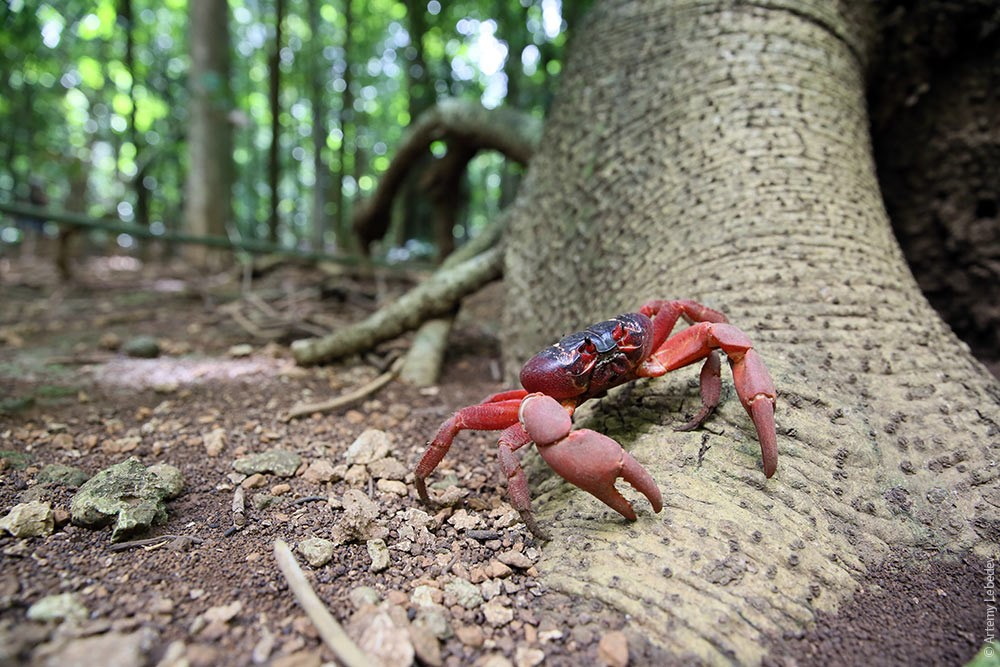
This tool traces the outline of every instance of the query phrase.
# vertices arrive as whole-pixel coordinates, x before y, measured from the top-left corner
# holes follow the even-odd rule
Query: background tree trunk
[[[231,215],[231,191],[233,179],[232,148],[232,130],[228,115],[232,107],[229,81],[230,65],[227,2],[223,0],[205,0],[190,4],[191,95],[188,143],[189,163],[185,201],[185,226],[190,233],[209,236],[223,236]],[[186,251],[195,265],[210,266],[219,263],[219,251],[191,244]]]
[[[664,492],[665,510],[654,516],[642,500],[639,522],[630,526],[601,504],[535,465],[531,469],[537,511],[555,537],[539,568],[550,588],[597,598],[632,616],[629,627],[672,652],[712,661],[758,661],[766,650],[765,636],[800,630],[853,592],[866,572],[900,549],[987,555],[1000,536],[997,448],[1000,388],[939,319],[918,290],[889,227],[874,171],[865,104],[864,75],[875,23],[867,3],[769,0],[753,3],[672,2],[599,2],[578,37],[545,133],[513,209],[506,257],[507,304],[504,349],[510,374],[537,349],[582,325],[636,308],[648,298],[693,298],[722,310],[754,339],[778,385],[779,462],[776,477],[765,481],[753,428],[727,381],[721,408],[700,432],[678,433],[671,429],[698,407],[695,368],[620,388],[579,412],[576,422],[616,437],[655,476]]]

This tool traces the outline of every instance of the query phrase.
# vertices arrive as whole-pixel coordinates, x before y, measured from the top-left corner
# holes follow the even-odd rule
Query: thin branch
[[[347,667],[367,667],[375,663],[375,659],[367,655],[352,641],[343,628],[329,612],[310,585],[289,547],[283,540],[279,539],[274,542],[274,554],[279,567],[296,599],[316,628],[324,642],[330,649],[339,661]]]
[[[350,405],[376,392],[397,376],[403,364],[402,357],[395,361],[389,369],[368,383],[349,393],[324,401],[293,406],[286,417],[286,421],[299,417],[316,413],[326,412]]]

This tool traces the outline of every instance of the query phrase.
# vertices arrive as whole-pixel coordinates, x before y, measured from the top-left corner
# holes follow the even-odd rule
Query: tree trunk
[[[272,243],[277,243],[280,220],[279,213],[280,196],[279,192],[280,176],[281,99],[281,52],[283,37],[283,24],[285,13],[285,0],[275,0],[275,27],[274,38],[268,58],[269,84],[269,98],[271,141],[268,156],[268,180],[270,195],[268,223],[268,240]]]
[[[233,176],[232,153],[232,131],[228,116],[232,106],[229,79],[229,63],[228,13],[226,0],[205,0],[190,3],[191,99],[188,144],[189,164],[185,200],[185,226],[190,233],[208,236],[223,236],[231,215],[231,191]],[[187,255],[194,264],[209,268],[220,264],[220,252],[192,244],[187,250]]]
[[[531,465],[535,506],[554,538],[540,565],[543,581],[554,589],[601,599],[631,616],[630,627],[674,654],[715,662],[761,660],[767,637],[804,629],[822,611],[835,610],[869,570],[900,548],[986,556],[1000,537],[997,449],[1000,386],[969,354],[923,299],[891,233],[875,177],[865,108],[864,75],[875,23],[863,2],[763,0],[755,4],[695,1],[599,3],[581,30],[539,148],[514,207],[506,254],[505,354],[511,374],[536,350],[583,325],[636,308],[649,298],[693,298],[721,310],[754,339],[778,386],[779,461],[776,476],[765,481],[752,426],[727,381],[721,407],[699,432],[679,433],[672,429],[699,405],[695,368],[620,388],[579,410],[576,422],[617,438],[655,477],[664,493],[664,512],[653,516],[644,500],[634,525],[537,465]]]

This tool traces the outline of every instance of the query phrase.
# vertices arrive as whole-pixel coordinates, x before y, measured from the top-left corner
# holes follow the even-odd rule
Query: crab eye
[[[597,356],[597,349],[593,342],[588,338],[577,348],[577,352],[582,355],[593,356]]]

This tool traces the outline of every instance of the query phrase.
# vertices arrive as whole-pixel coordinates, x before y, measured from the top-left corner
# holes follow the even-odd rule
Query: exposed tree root
[[[439,376],[446,348],[447,340],[454,319],[450,317],[432,319],[423,323],[414,336],[411,346],[404,358],[404,362],[400,375],[401,380],[412,386],[419,387],[426,387],[436,384]]]
[[[459,99],[445,99],[417,118],[410,127],[389,167],[383,175],[373,196],[354,211],[352,226],[365,250],[374,241],[383,237],[389,226],[392,205],[408,174],[435,141],[444,140],[448,142],[450,151],[467,155],[459,163],[464,166],[478,150],[496,150],[515,162],[526,164],[534,153],[540,139],[542,123],[540,119],[512,108],[486,109],[480,103]]]
[[[306,365],[325,362],[369,349],[382,342],[414,329],[428,319],[449,314],[465,296],[477,290],[485,284],[500,277],[503,259],[501,247],[495,246],[484,252],[454,265],[448,264],[405,295],[376,312],[358,324],[323,337],[298,340],[291,347],[294,358],[299,364]]]

